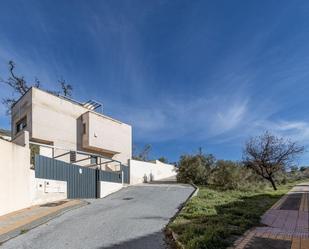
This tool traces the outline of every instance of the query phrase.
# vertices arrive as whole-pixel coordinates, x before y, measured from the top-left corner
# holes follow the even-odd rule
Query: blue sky
[[[177,161],[180,154],[196,152],[199,147],[219,158],[241,160],[243,143],[249,137],[267,130],[279,135],[291,138],[306,146],[309,142],[309,1],[259,1],[222,1],[164,1],[108,0],[94,1],[11,1],[0,2],[0,77],[7,78],[7,62],[11,59],[15,61],[19,72],[30,81],[38,77],[46,88],[57,88],[57,80],[62,77],[74,86],[73,98],[82,101],[93,99],[103,102],[106,114],[132,124],[134,143],[139,149],[145,144],[152,144],[152,157],[166,156],[170,161]],[[0,106],[0,127],[9,127],[9,120],[5,113],[4,108]],[[0,85],[0,97],[10,96],[10,90]],[[305,154],[299,162],[309,164],[309,157]]]

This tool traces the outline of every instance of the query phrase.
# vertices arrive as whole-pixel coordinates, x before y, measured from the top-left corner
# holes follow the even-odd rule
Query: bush
[[[211,176],[209,182],[210,184],[223,190],[232,189],[230,190],[244,189],[244,190],[262,186],[263,179],[255,174],[249,169],[245,167],[240,163],[226,160],[218,160],[215,167],[212,171]]]
[[[193,183],[198,184],[205,185],[208,183],[208,179],[210,175],[211,170],[213,167],[215,162],[215,158],[211,155],[207,155],[200,153],[196,155],[182,155],[178,164],[179,169],[178,170],[177,179],[179,182],[188,183]]]
[[[195,155],[182,155],[178,164],[179,167],[177,177],[177,181],[185,183],[193,183],[201,185],[210,185],[215,188],[223,190],[234,190],[251,191],[263,189],[267,186],[267,181],[257,174],[252,169],[245,167],[242,163],[226,160],[215,160],[214,155],[199,153]],[[300,169],[293,167],[289,173],[284,170],[281,170],[276,173],[274,180],[277,184],[285,184],[289,182],[293,182],[309,178],[309,168],[304,168]]]
[[[40,147],[38,145],[30,144],[30,162],[33,166],[34,165],[35,157],[36,154],[40,154]]]
[[[279,176],[278,179],[278,183],[280,184],[284,184],[284,182],[293,182],[301,180],[308,179],[309,177],[309,169],[305,169],[300,170],[296,169],[293,169],[289,172],[285,172],[281,173],[284,174],[284,179],[281,175],[281,179]]]
[[[215,186],[220,187],[223,189],[237,189],[239,186],[241,180],[242,182],[242,176],[244,172],[242,172],[242,170],[238,164],[231,161],[228,161],[221,160],[217,161],[216,166],[213,171],[210,178],[210,183]]]

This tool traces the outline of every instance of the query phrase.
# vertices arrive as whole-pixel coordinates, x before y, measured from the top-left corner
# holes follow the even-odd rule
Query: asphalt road
[[[85,249],[89,248],[128,249],[162,249],[166,247],[162,230],[168,222],[171,217],[176,213],[178,208],[187,198],[193,190],[192,186],[173,184],[148,184],[150,185],[133,186],[124,189],[103,199],[91,200],[91,204],[64,214],[3,244],[0,248],[9,249],[19,249],[23,248],[28,249],[60,249],[64,248]]]

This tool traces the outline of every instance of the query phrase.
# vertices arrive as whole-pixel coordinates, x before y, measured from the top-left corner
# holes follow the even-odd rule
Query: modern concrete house
[[[12,139],[18,139],[18,136],[24,131],[28,131],[29,135],[30,141],[58,148],[63,148],[64,150],[59,149],[55,151],[51,151],[48,147],[41,149],[40,154],[45,155],[55,153],[52,157],[56,157],[65,150],[80,151],[90,153],[94,153],[120,162],[125,165],[127,165],[132,156],[132,130],[131,126],[107,116],[97,111],[102,106],[94,101],[90,101],[82,103],[63,96],[57,96],[48,92],[32,87],[26,94],[21,97],[13,107],[11,121]]]
[[[175,165],[165,164],[158,161],[152,162],[147,162],[132,160],[132,130],[131,126],[107,116],[98,111],[100,104],[94,101],[89,101],[81,103],[63,96],[58,96],[36,88],[30,88],[16,103],[12,108],[11,132],[12,138],[11,142],[0,138],[0,215],[31,206],[64,199],[102,198],[130,184],[138,184],[149,181],[162,179],[176,175]]]

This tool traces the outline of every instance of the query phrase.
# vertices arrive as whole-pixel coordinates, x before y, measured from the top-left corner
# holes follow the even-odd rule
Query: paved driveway
[[[145,185],[129,187],[122,190],[103,199],[91,200],[91,204],[69,212],[51,221],[13,239],[3,244],[2,247],[6,249],[10,248],[14,249],[23,248],[47,249],[78,248],[82,249],[91,248],[99,248],[142,249],[160,249],[165,248],[164,237],[162,230],[169,220],[176,212],[180,204],[183,203],[193,190],[192,186],[173,184],[151,184]]]

